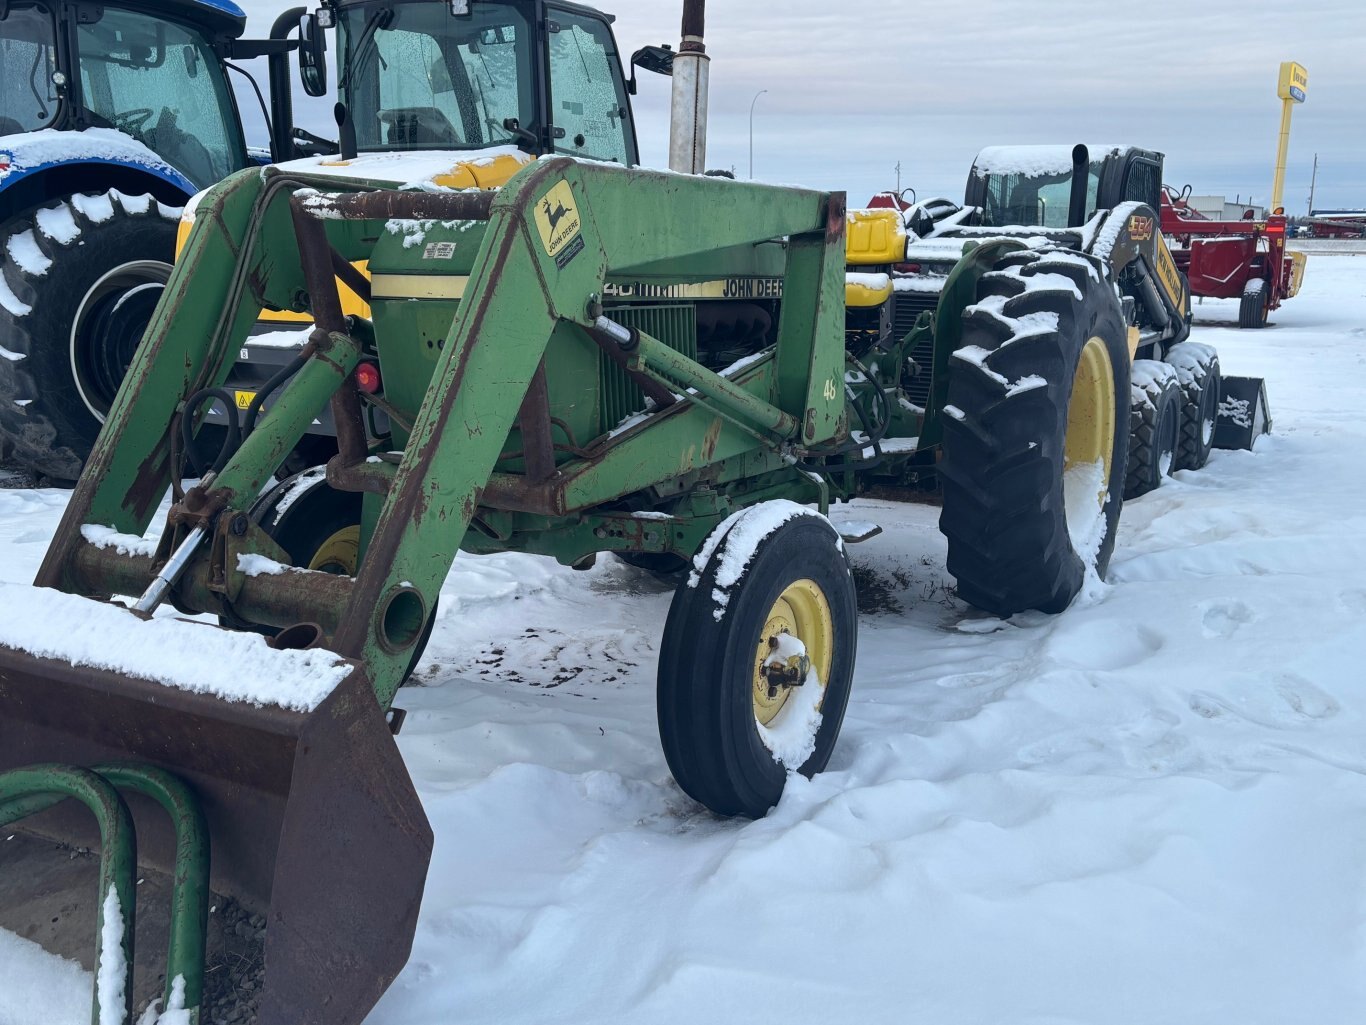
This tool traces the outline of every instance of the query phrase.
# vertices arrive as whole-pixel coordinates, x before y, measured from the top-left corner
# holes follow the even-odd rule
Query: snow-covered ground
[[[1236,331],[1236,305],[1200,304],[1194,339],[1218,345],[1225,372],[1266,376],[1276,428],[1252,453],[1226,451],[1125,507],[1109,584],[1058,617],[983,618],[953,598],[934,507],[862,501],[852,518],[881,522],[886,533],[851,549],[865,586],[858,666],[846,723],[829,772],[792,785],[763,821],[723,821],[699,810],[672,784],[656,740],[653,687],[657,646],[670,595],[648,577],[608,560],[581,574],[529,557],[461,558],[450,578],[420,684],[399,694],[410,715],[399,741],[436,831],[436,847],[412,961],[369,1019],[375,1025],[471,1023],[899,1022],[1013,1025],[1334,1024],[1360,1020],[1366,995],[1366,571],[1366,256],[1312,255],[1302,295],[1284,306],[1265,332]],[[87,1020],[88,990],[72,996],[75,976],[0,934],[0,1025],[62,1025]],[[66,499],[55,490],[0,491],[0,581],[30,580]]]

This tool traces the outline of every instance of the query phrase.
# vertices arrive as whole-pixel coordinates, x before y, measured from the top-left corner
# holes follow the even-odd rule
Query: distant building
[[[1228,202],[1225,196],[1193,196],[1188,199],[1189,205],[1206,218],[1214,220],[1240,220],[1245,219],[1260,220],[1266,218],[1266,207],[1246,204],[1237,201],[1241,198],[1237,196],[1234,202]]]

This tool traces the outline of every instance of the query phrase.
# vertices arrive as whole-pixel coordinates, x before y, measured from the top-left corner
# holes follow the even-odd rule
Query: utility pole
[[[898,161],[895,168],[896,174],[896,193],[899,197],[902,191],[901,182],[901,162]]]
[[[1315,189],[1316,185],[1317,165],[1317,153],[1314,154],[1313,171],[1311,179],[1311,186],[1309,196],[1307,216],[1312,216]]]

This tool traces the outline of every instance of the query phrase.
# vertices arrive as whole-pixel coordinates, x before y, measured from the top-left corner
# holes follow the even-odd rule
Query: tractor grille
[[[616,307],[608,312],[611,318],[626,327],[633,327],[693,359],[697,357],[696,311],[691,304]],[[601,432],[606,433],[616,427],[622,420],[644,408],[645,400],[640,388],[603,353],[600,357],[599,375],[602,401]]]
[[[939,294],[904,291],[896,293],[894,302],[893,323],[894,339],[904,338],[911,330],[920,314],[926,310],[933,311],[937,306]],[[909,354],[919,369],[917,375],[908,382],[905,390],[907,398],[917,406],[928,408],[934,368],[933,363],[934,349],[931,337],[917,343]]]

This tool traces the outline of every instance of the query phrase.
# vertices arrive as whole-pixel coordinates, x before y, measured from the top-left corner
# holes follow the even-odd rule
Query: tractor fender
[[[143,144],[120,132],[109,129],[89,129],[82,132],[47,130],[0,138],[0,224],[50,200],[84,192],[104,192],[114,188],[128,195],[147,194],[168,205],[182,206],[198,189],[187,177]]]

